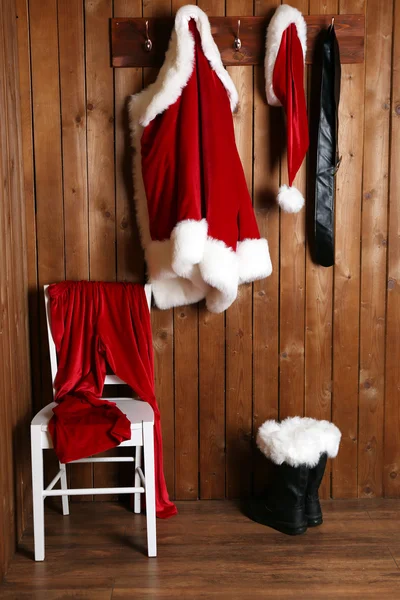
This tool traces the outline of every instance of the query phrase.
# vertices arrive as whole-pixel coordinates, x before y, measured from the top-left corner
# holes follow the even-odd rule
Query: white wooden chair
[[[155,557],[157,553],[155,501],[154,444],[154,412],[148,403],[130,398],[111,398],[131,422],[131,439],[120,444],[120,446],[135,446],[135,457],[124,456],[96,457],[83,458],[72,462],[78,463],[131,462],[135,464],[133,469],[134,487],[94,488],[69,489],[67,485],[66,465],[59,463],[60,470],[48,486],[44,489],[43,450],[53,448],[51,437],[48,431],[48,424],[53,414],[52,409],[57,405],[53,402],[43,408],[33,419],[31,425],[31,450],[33,497],[34,541],[35,561],[43,561],[45,556],[44,509],[44,501],[47,496],[62,496],[62,507],[63,515],[69,515],[69,503],[68,496],[74,495],[111,494],[134,494],[134,513],[141,513],[141,494],[145,492],[146,507],[148,557]],[[54,383],[57,370],[56,350],[51,333],[50,323],[49,299],[47,289],[48,285],[44,287],[52,381]],[[105,385],[126,383],[114,375],[106,375]],[[150,311],[151,295],[151,286],[147,285],[145,289]],[[143,446],[145,477],[141,467]],[[61,489],[53,489],[60,479]]]

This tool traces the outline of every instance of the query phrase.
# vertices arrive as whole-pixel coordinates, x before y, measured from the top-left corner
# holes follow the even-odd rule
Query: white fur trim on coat
[[[204,219],[200,221],[187,220],[179,222],[172,232],[169,240],[159,241],[152,241],[145,250],[145,255],[149,282],[154,285],[153,289],[155,302],[158,307],[163,309],[192,303],[206,298],[207,308],[212,312],[220,313],[228,308],[236,298],[239,282],[239,262],[237,253],[222,241],[207,237],[207,221]]]
[[[260,239],[247,239],[238,243],[236,253],[238,258],[239,280],[240,283],[245,283],[268,277],[272,272],[272,265],[270,257],[268,242],[264,237]]]
[[[224,311],[233,303],[237,296],[239,281],[237,256],[232,248],[228,248],[224,242],[209,237],[205,246],[205,250],[203,258],[199,266],[201,275],[203,279],[211,288],[207,294],[206,299],[206,303],[207,307],[210,312],[219,313]]]
[[[226,89],[230,102],[232,113],[238,104],[238,93],[232,80],[223,65],[219,51],[212,36],[210,24],[207,16],[201,9],[194,5],[187,5],[180,8],[176,14],[174,27],[163,65],[160,70],[156,81],[137,94],[131,97],[131,101],[135,99],[130,109],[131,126],[139,124],[145,127],[157,116],[177,101],[189,80],[194,67],[195,41],[189,29],[189,21],[194,18],[200,36],[203,52],[211,66]]]
[[[227,309],[237,297],[239,284],[270,276],[272,269],[267,240],[263,239],[249,239],[238,243],[236,252],[222,241],[207,236],[207,221],[204,219],[200,221],[186,220],[178,223],[174,229],[169,240],[153,241],[146,247],[145,254],[149,281],[153,286],[155,304],[162,309],[193,303],[205,298],[207,307],[210,312],[219,313]]]
[[[198,221],[188,219],[178,223],[175,227],[171,235],[171,239],[173,246],[172,267],[175,273],[182,277],[190,278],[192,272],[193,266],[199,264],[204,255],[204,251],[207,238],[208,225],[206,219]]]
[[[298,36],[302,47],[304,60],[306,55],[307,45],[307,27],[303,16],[299,10],[286,4],[278,7],[273,16],[267,29],[266,42],[266,52],[264,65],[266,84],[266,92],[268,104],[274,106],[281,106],[280,102],[276,96],[273,89],[273,72],[276,60],[279,50],[282,38],[284,32],[290,24],[294,23],[296,27]]]
[[[152,291],[155,303],[158,308],[164,310],[178,306],[182,306],[195,303],[205,298],[207,285],[203,289],[194,285],[192,281],[180,277],[176,277],[173,279],[167,279],[156,281],[152,281]]]
[[[284,420],[280,423],[273,420],[266,421],[258,430],[257,439],[257,446],[265,456],[278,465],[284,462],[294,467],[305,465],[311,468],[317,464],[321,455],[325,452],[331,458],[337,457],[341,436],[340,430],[332,423],[325,420],[318,420],[310,418],[292,417]]]
[[[279,189],[277,200],[280,207],[284,212],[291,213],[296,213],[300,211],[303,207],[305,202],[304,198],[300,191],[294,186],[290,187],[286,185],[282,185]]]

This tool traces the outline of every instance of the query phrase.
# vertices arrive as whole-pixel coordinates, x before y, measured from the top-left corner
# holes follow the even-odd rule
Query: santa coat
[[[235,142],[232,114],[238,103],[237,91],[222,63],[220,55],[212,36],[208,18],[198,6],[183,6],[177,13],[174,28],[164,63],[155,82],[138,94],[131,97],[129,107],[134,156],[134,182],[137,217],[148,270],[148,276],[157,306],[162,309],[193,303],[205,298],[208,309],[213,312],[221,312],[228,308],[236,298],[239,284],[267,277],[272,271],[267,240],[260,237],[245,178]]]

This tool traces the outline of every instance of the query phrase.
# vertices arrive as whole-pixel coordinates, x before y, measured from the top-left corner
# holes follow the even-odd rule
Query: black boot
[[[247,510],[248,516],[255,521],[289,535],[301,535],[307,530],[307,520],[305,514],[305,502],[308,480],[309,467],[302,465],[296,468],[284,463],[279,466],[275,465],[276,470],[271,485],[261,498],[250,499]]]
[[[319,499],[318,492],[325,471],[327,460],[327,454],[323,453],[320,457],[318,464],[309,470],[308,485],[306,495],[305,510],[308,526],[311,527],[321,525],[323,521],[322,512]]]

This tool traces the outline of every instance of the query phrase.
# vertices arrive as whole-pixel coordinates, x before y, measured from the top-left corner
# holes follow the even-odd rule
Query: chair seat
[[[131,423],[131,430],[140,428],[143,422],[154,423],[154,414],[150,405],[146,402],[139,400],[135,400],[131,398],[109,398],[110,402],[114,402],[117,406],[127,417]],[[40,426],[42,431],[46,432],[48,429],[48,424],[53,415],[53,408],[58,404],[52,402],[40,410],[32,420],[32,426]]]

